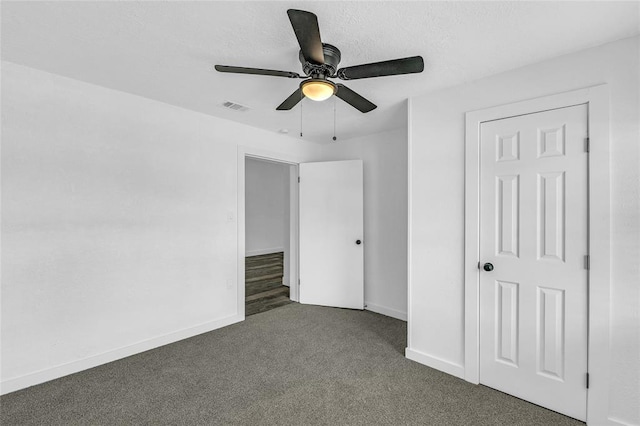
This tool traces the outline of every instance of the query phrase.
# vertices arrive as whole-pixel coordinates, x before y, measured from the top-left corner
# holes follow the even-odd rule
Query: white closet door
[[[581,420],[586,420],[586,407],[588,271],[585,266],[585,257],[588,253],[587,167],[589,158],[585,148],[587,133],[587,105],[580,105],[483,123],[481,127],[480,257],[481,263],[480,296],[480,382],[494,388]]]

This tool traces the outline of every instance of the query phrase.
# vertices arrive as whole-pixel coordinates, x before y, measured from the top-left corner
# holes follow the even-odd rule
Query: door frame
[[[289,277],[290,299],[297,302],[299,298],[299,221],[298,202],[299,198],[298,187],[298,168],[303,159],[287,154],[263,150],[247,146],[238,146],[237,153],[237,271],[237,315],[245,320],[245,258],[246,254],[245,191],[245,159],[249,158],[284,164],[291,166],[289,176]]]
[[[479,287],[480,273],[479,269],[480,201],[480,125],[484,122],[584,104],[588,105],[588,133],[590,142],[588,164],[588,244],[590,260],[588,275],[588,368],[590,381],[587,393],[587,422],[607,421],[609,392],[610,282],[610,189],[609,87],[604,84],[596,86],[465,113],[465,237],[464,270],[465,300],[465,337],[464,346],[465,368],[464,379],[472,383],[479,384],[479,328],[480,324]]]

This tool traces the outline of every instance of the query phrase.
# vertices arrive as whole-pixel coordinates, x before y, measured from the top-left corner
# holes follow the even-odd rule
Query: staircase
[[[255,314],[267,311],[291,303],[289,296],[289,287],[282,285],[283,269],[283,253],[279,252],[245,258],[245,316],[249,316]]]

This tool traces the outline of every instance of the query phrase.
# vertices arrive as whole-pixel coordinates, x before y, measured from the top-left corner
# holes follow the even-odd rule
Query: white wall
[[[409,349],[424,356],[425,360],[435,366],[449,365],[454,368],[464,368],[464,158],[465,112],[606,83],[611,87],[611,210],[612,220],[611,297],[611,370],[609,420],[612,424],[640,424],[640,318],[638,310],[640,299],[640,256],[639,149],[640,145],[639,114],[639,38],[634,37],[547,61],[437,92],[415,97],[411,100],[409,141],[410,287]]]
[[[289,237],[289,226],[288,219],[289,165],[278,163],[258,160],[247,158],[245,166],[245,227],[246,242],[245,251],[248,256],[285,251],[285,243]]]
[[[327,145],[324,160],[362,159],[364,168],[364,256],[365,304],[367,309],[400,319],[406,320],[407,304],[407,132],[405,128],[347,140],[338,140],[335,144]]]
[[[2,225],[1,386],[4,393],[109,361],[241,320],[237,313],[237,189],[238,145],[249,145],[271,152],[293,154],[304,160],[313,161],[322,150],[319,146],[135,96],[13,64],[2,62]]]

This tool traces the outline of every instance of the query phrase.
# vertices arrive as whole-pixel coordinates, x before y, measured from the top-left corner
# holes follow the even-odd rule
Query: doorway
[[[291,201],[290,175],[295,172],[295,166],[288,164],[259,158],[245,157],[245,257],[244,261],[245,271],[245,316],[261,313],[284,306],[292,302],[291,291],[290,267],[292,256],[290,244],[291,228],[290,207]]]
[[[291,256],[283,255],[283,276],[289,284],[290,300],[299,302],[301,286],[305,286],[308,297],[303,303],[359,309],[363,308],[364,289],[363,274],[363,249],[365,244],[363,232],[363,166],[360,160],[310,163],[290,154],[265,151],[251,147],[239,146],[237,161],[238,202],[237,250],[237,293],[236,298],[238,315],[245,317],[245,267],[246,245],[246,163],[248,158],[287,166],[289,171],[289,227],[288,250],[285,243],[285,249]],[[300,267],[302,257],[306,259],[308,277],[313,279],[300,280]],[[329,275],[342,268],[341,280],[332,279]],[[306,231],[304,241],[306,249],[301,251],[301,236],[303,227]],[[316,247],[332,242],[327,249],[318,252]],[[305,221],[301,219],[301,211],[312,212],[305,215]],[[228,212],[227,219],[233,221],[233,212]],[[313,294],[322,294],[322,300],[314,298]],[[326,212],[325,218],[316,216],[320,212]],[[345,296],[350,300],[349,305],[344,304]],[[317,286],[325,290],[317,292]],[[357,305],[350,306],[357,299]],[[312,265],[320,265],[319,270]],[[319,233],[314,231],[319,229],[323,231]],[[325,285],[331,279],[331,285]]]

